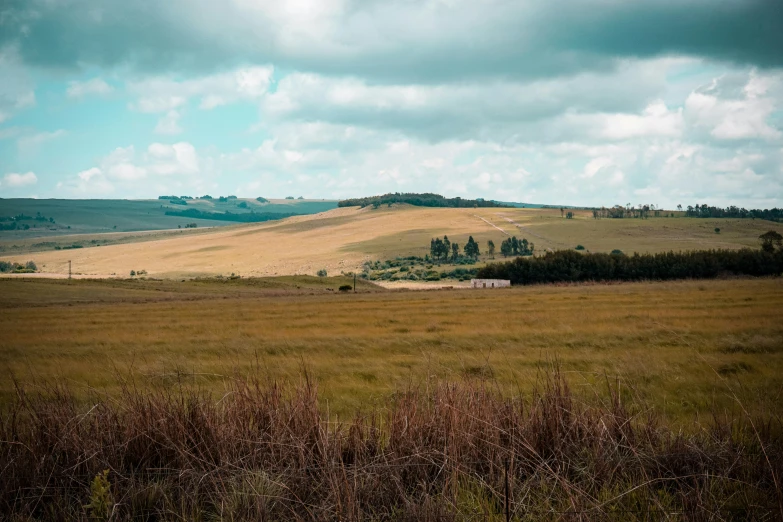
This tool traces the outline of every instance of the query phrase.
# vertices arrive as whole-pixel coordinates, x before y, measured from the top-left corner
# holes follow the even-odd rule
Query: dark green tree
[[[505,257],[509,257],[507,256],[512,255],[513,251],[512,250],[511,239],[509,238],[501,242],[501,254]]]
[[[459,245],[455,242],[451,244],[452,256],[452,260],[455,261],[458,259],[459,255]]]
[[[777,247],[778,250],[783,250],[783,236],[779,233],[773,230],[771,230],[758,237],[762,242],[761,246],[762,250],[766,252],[773,253]]]
[[[470,235],[468,241],[464,248],[465,255],[474,259],[478,259],[480,252],[478,244]]]
[[[495,248],[495,244],[492,240],[488,240],[487,245],[487,250],[492,259],[494,259]]]

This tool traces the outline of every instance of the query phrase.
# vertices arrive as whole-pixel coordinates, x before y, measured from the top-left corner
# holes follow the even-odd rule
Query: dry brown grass
[[[780,436],[780,416],[715,418],[689,435],[660,426],[657,415],[632,398],[624,400],[618,383],[607,384],[608,400],[584,404],[555,367],[546,369],[531,397],[503,398],[487,384],[472,380],[458,385],[434,382],[425,390],[410,390],[385,403],[384,408],[343,423],[329,422],[319,407],[315,382],[306,377],[294,391],[244,378],[232,381],[220,401],[184,387],[146,391],[126,381],[120,393],[108,397],[94,393],[85,407],[74,399],[67,386],[51,386],[30,396],[20,387],[13,403],[0,412],[0,512],[19,520],[346,520],[468,521],[473,520],[774,520],[783,515],[780,478],[783,473],[783,440]]]
[[[718,410],[739,411],[734,394],[753,412],[780,411],[783,367],[783,283],[780,279],[532,287],[493,291],[454,290],[337,295],[323,288],[292,283],[274,288],[250,281],[218,282],[0,281],[0,359],[2,366],[0,391],[6,400],[13,394],[11,374],[24,382],[62,377],[78,391],[90,386],[116,392],[119,374],[133,373],[143,384],[168,385],[186,379],[219,392],[234,373],[259,372],[267,380],[297,379],[304,365],[321,385],[323,405],[342,415],[383,403],[396,390],[424,384],[431,377],[450,380],[471,376],[487,379],[503,393],[526,393],[542,368],[556,358],[575,389],[590,394],[602,379],[619,377],[631,392],[674,421]]]
[[[580,243],[593,252],[608,252],[617,248],[629,253],[714,248],[757,247],[760,234],[772,229],[783,232],[783,225],[761,220],[670,218],[594,220],[589,211],[577,211],[576,219],[564,220],[556,209],[461,209],[412,207],[403,205],[390,208],[341,208],[315,215],[296,217],[274,222],[217,228],[196,235],[176,234],[172,237],[153,236],[155,240],[63,251],[39,252],[0,258],[15,261],[33,259],[44,273],[59,274],[67,273],[69,259],[73,261],[73,272],[104,277],[116,276],[127,277],[131,270],[146,270],[152,276],[174,278],[236,273],[246,276],[267,276],[301,274],[314,274],[320,269],[327,269],[331,275],[358,269],[364,261],[392,259],[401,255],[425,255],[432,237],[446,235],[463,246],[471,234],[485,249],[486,241],[492,239],[497,246],[509,234],[524,237],[535,243],[537,250],[573,248]],[[714,227],[722,228],[720,234],[714,234]]]

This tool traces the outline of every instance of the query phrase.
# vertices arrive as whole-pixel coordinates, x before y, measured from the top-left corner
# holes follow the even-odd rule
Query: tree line
[[[541,257],[521,258],[506,262],[490,264],[478,270],[477,278],[508,279],[515,285],[565,282],[665,280],[682,279],[708,279],[726,275],[771,276],[783,274],[783,249],[778,242],[772,241],[771,246],[760,250],[744,249],[735,251],[727,250],[711,250],[632,255],[596,253],[586,254],[567,250],[550,252]]]
[[[534,244],[526,239],[517,240],[515,236],[512,237],[505,240],[501,243],[501,254],[505,257],[512,256],[532,256],[534,252]]]
[[[460,254],[460,245],[455,242],[451,242],[447,236],[441,238],[435,238],[431,239],[430,248],[430,258],[436,261],[446,261],[450,260],[453,262],[465,259],[476,261],[482,253],[478,242],[470,235]],[[501,242],[500,252],[504,257],[515,256],[532,256],[535,248],[533,243],[524,238],[519,240],[514,236]],[[494,241],[488,239],[487,243],[486,254],[494,259],[496,248]]]
[[[776,208],[768,209],[748,209],[731,206],[724,208],[705,205],[707,204],[697,205],[693,206],[687,206],[685,213],[686,217],[709,218],[722,218],[763,219],[778,222],[783,221],[783,209]],[[677,207],[682,210],[681,206]]]
[[[430,256],[437,261],[448,260],[457,261],[464,257],[475,261],[480,255],[480,249],[478,244],[471,235],[463,249],[463,254],[460,253],[460,247],[458,243],[450,241],[446,235],[442,238],[435,238],[431,240],[430,249]],[[487,242],[494,253],[494,243],[491,241]]]
[[[735,206],[722,207],[710,206],[706,204],[685,206],[677,205],[677,210],[686,217],[705,218],[728,218],[751,219],[762,219],[777,222],[783,221],[783,209],[776,208],[768,209],[747,209]],[[652,204],[641,204],[634,206],[629,203],[624,206],[618,205],[591,209],[594,219],[609,218],[638,218],[645,219],[652,216],[657,217],[673,217],[674,213],[663,209]],[[565,214],[565,208],[560,208],[561,216],[570,217]]]
[[[359,206],[363,208],[371,205],[376,208],[384,204],[390,205],[396,203],[405,203],[416,206],[431,207],[468,208],[478,207],[482,208],[487,207],[509,207],[508,205],[478,198],[479,199],[446,198],[441,195],[430,193],[389,193],[384,195],[360,198],[355,198],[338,201],[338,207],[344,207]]]

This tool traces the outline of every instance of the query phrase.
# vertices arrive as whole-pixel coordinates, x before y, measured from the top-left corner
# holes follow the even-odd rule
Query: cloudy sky
[[[0,197],[139,198],[168,194],[335,198],[397,191],[436,192],[445,195],[555,204],[596,205],[651,203],[668,207],[698,203],[768,207],[783,205],[783,0],[224,0],[1,0],[0,5]]]

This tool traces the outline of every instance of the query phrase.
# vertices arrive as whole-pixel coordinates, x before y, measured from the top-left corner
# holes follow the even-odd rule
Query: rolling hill
[[[526,238],[536,245],[536,251],[570,249],[581,243],[589,252],[608,252],[618,248],[628,253],[717,248],[758,247],[758,235],[768,230],[783,232],[783,225],[761,220],[733,219],[655,218],[645,219],[593,219],[590,211],[577,211],[574,219],[563,219],[557,209],[475,208],[425,208],[400,205],[375,209],[351,207],[339,208],[316,214],[263,223],[226,226],[207,230],[170,232],[139,239],[132,243],[91,246],[74,250],[54,250],[4,255],[3,260],[16,261],[34,260],[43,274],[67,274],[68,260],[72,260],[74,273],[100,277],[127,277],[131,270],[146,270],[150,277],[173,278],[238,274],[245,276],[311,274],[325,268],[332,275],[359,268],[364,261],[392,259],[398,256],[427,254],[431,237],[446,235],[463,246],[470,234],[479,242],[483,253],[490,238],[497,244],[510,235]]]
[[[175,204],[168,200],[74,200],[52,199],[0,199],[0,218],[22,214],[33,217],[40,213],[47,221],[26,220],[31,228],[26,230],[0,231],[0,241],[27,239],[33,237],[47,237],[64,235],[113,232],[130,232],[175,229],[188,223],[195,223],[199,227],[231,226],[231,221],[167,215],[166,212],[181,212],[188,209],[198,210],[204,213],[219,213],[248,214],[252,212],[270,214],[313,214],[337,207],[337,202],[330,200],[271,200],[267,203],[261,203],[253,199],[231,199],[227,201],[197,199]]]

